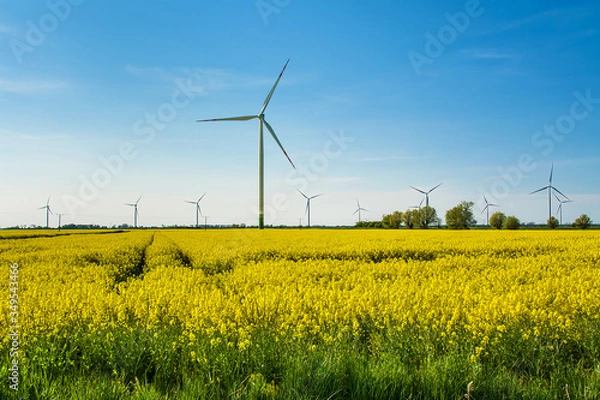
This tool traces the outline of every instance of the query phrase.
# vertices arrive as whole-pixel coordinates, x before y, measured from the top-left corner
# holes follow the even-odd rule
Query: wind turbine
[[[265,126],[286,157],[295,170],[295,166],[279,140],[270,124],[265,119],[264,113],[281,78],[289,62],[289,58],[283,68],[276,81],[268,94],[258,115],[243,116],[222,118],[203,120],[198,120],[197,122],[233,121],[246,121],[254,119],[259,119],[259,141],[258,152],[259,186],[259,229],[264,229],[264,155],[263,132],[263,127]]]
[[[429,207],[429,194],[439,187],[439,186],[443,184],[441,183],[439,184],[427,191],[422,190],[413,186],[409,186],[413,189],[425,195],[426,207]]]
[[[552,216],[551,212],[552,208],[552,195],[553,191],[557,192],[558,193],[565,198],[565,199],[570,200],[569,198],[552,185],[553,171],[553,163],[552,165],[549,177],[548,185],[530,193],[529,192],[530,195],[546,190],[548,191],[548,218],[549,220]]]
[[[206,194],[205,192],[197,201],[184,201],[187,203],[196,205],[196,229],[199,225],[199,215],[202,215],[202,213],[200,205],[201,200],[203,199]]]
[[[299,190],[298,191],[307,201],[306,209],[305,213],[307,213],[308,217],[307,227],[310,228],[311,224],[311,210],[310,208],[311,200],[318,197],[322,195],[323,193],[309,197]]]
[[[133,207],[134,211],[134,228],[137,228],[138,210],[138,204],[142,196],[140,196],[135,203],[126,203],[124,204]]]
[[[50,208],[49,204],[50,196],[48,198],[45,206],[38,208],[39,210],[44,209],[46,210],[46,229],[50,228],[49,227],[49,214],[53,214]]]
[[[486,196],[485,198],[485,194],[483,194],[483,196],[486,206],[483,208],[482,213],[487,211],[486,221],[486,225],[489,225],[489,208],[492,207],[499,207],[499,205],[491,203],[488,202]]]
[[[356,211],[351,215],[356,215],[358,212],[358,222],[361,222],[361,211],[368,211],[366,212],[370,211],[366,209],[361,207],[358,198],[357,201],[357,207]]]
[[[559,213],[560,222],[559,220],[560,225],[563,225],[563,216],[562,212],[563,208],[563,204],[565,203],[574,202],[570,199],[562,200],[555,194],[554,196],[559,203],[559,206],[557,210],[557,213]]]

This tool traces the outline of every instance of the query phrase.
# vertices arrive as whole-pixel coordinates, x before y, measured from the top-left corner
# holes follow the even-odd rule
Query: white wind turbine
[[[559,221],[560,225],[563,225],[563,204],[571,202],[574,202],[570,199],[562,200],[555,194],[554,196],[559,203],[559,206],[557,210],[557,213],[559,213],[559,217],[560,219]]]
[[[205,192],[197,201],[184,201],[187,203],[196,205],[196,229],[199,225],[199,215],[202,215],[202,211],[200,205],[201,200],[203,199],[206,194]]]
[[[46,203],[43,207],[38,208],[39,210],[44,209],[46,210],[46,227],[48,230],[49,226],[49,215],[52,214],[53,214],[50,208],[49,204],[50,196],[49,196]]]
[[[567,200],[571,200],[569,198],[556,188],[552,185],[553,171],[553,163],[550,171],[549,180],[547,185],[537,190],[530,193],[529,192],[530,195],[546,190],[548,191],[548,218],[549,220],[552,216],[551,212],[552,208],[552,195],[553,191],[557,192]]]
[[[489,208],[492,207],[499,207],[499,205],[491,203],[490,204],[485,196],[485,194],[483,194],[483,196],[486,206],[483,208],[482,213],[487,211],[486,220],[486,225],[489,225]]]
[[[124,204],[133,207],[134,211],[134,228],[137,228],[138,212],[138,204],[142,197],[143,196],[140,196],[135,203],[126,203]]]
[[[370,211],[366,209],[361,207],[358,198],[357,200],[357,208],[353,215],[356,215],[358,212],[358,222],[361,222],[361,211],[368,211],[366,212]]]
[[[299,190],[297,191],[307,200],[305,213],[308,217],[307,226],[309,229],[311,225],[311,207],[310,209],[311,200],[318,197],[322,195],[323,193],[312,196],[308,196]]]
[[[281,78],[289,62],[289,58],[284,66],[275,83],[268,94],[258,115],[243,116],[222,118],[202,120],[196,122],[234,121],[246,121],[254,119],[259,119],[259,146],[258,150],[259,182],[259,229],[264,229],[264,155],[263,132],[263,126],[265,126],[272,136],[294,169],[295,169],[295,166],[279,140],[270,124],[265,119],[264,113]]]
[[[409,186],[413,189],[421,193],[425,196],[426,206],[427,207],[429,207],[429,194],[439,187],[439,186],[443,184],[441,183],[432,188],[428,191],[425,191],[413,186]],[[421,203],[422,205],[422,200]]]

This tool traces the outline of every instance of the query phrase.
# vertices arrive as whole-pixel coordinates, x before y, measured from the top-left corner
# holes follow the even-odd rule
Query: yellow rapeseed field
[[[342,341],[356,341],[376,348],[378,337],[402,338],[396,343],[400,347],[412,342],[430,347],[433,353],[458,348],[470,363],[477,364],[504,352],[509,345],[539,352],[559,352],[564,348],[585,350],[585,344],[600,328],[600,233],[596,231],[468,231],[266,230],[142,230],[107,234],[92,233],[28,238],[0,236],[0,262],[7,270],[10,263],[19,265],[20,342],[30,344],[40,340],[63,339],[79,333],[105,335],[106,342],[135,328],[157,333],[169,328],[177,332],[177,344],[192,362],[204,362],[196,350],[198,340],[244,352],[253,346],[257,336],[268,330],[277,339],[296,340],[310,351]],[[0,302],[2,349],[8,350],[9,302]],[[0,283],[8,288],[8,274],[2,274]]]

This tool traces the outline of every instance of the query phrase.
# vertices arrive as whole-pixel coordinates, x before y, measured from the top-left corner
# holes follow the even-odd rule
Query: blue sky
[[[184,202],[208,193],[201,204],[210,224],[257,223],[257,121],[197,124],[197,119],[256,114],[287,59],[291,59],[265,115],[299,170],[294,171],[268,133],[265,137],[266,224],[306,225],[305,204],[297,189],[313,194],[325,193],[312,204],[312,224],[345,225],[355,222],[356,198],[369,210],[362,218],[376,221],[382,214],[420,204],[421,196],[408,185],[427,189],[444,182],[430,197],[440,216],[463,199],[473,201],[479,222],[484,222],[482,192],[504,212],[525,221],[545,222],[548,213],[546,196],[527,194],[545,185],[554,162],[554,185],[574,201],[564,206],[564,222],[570,222],[583,212],[600,223],[600,30],[600,4],[592,1],[530,1],[523,4],[495,1],[354,1],[238,0],[226,2],[108,1],[58,0],[0,3],[0,226],[45,224],[44,205],[48,196],[54,213],[64,213],[63,222],[113,224],[132,223],[132,210],[123,204],[143,196],[139,205],[140,225],[193,224],[195,207]]]

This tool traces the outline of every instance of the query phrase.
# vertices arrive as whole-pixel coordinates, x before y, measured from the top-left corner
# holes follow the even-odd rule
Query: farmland
[[[571,398],[600,398],[600,231],[381,231],[291,230],[140,230],[99,234],[71,232],[25,236],[9,232],[0,233],[1,284],[8,293],[11,281],[18,281],[18,393],[9,388],[12,340],[11,302],[0,302],[2,341],[0,398],[114,399],[125,398],[387,398],[458,399],[467,393],[467,384],[472,381],[471,398],[566,398],[566,384]]]

